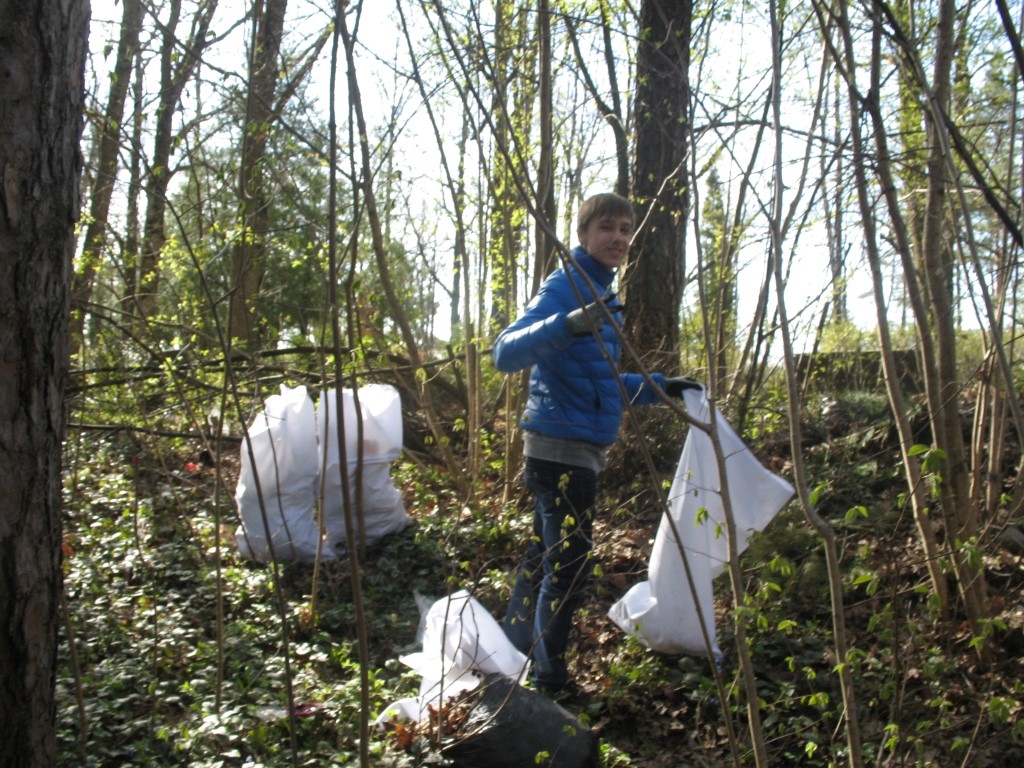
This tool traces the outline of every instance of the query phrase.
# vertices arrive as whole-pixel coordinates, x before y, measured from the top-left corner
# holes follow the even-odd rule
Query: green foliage
[[[870,332],[860,328],[851,321],[833,321],[825,326],[818,339],[818,349],[823,352],[849,352],[867,349],[877,349],[878,345],[877,338]]]
[[[61,765],[290,765],[293,734],[299,765],[356,765],[362,680],[349,564],[325,564],[317,580],[315,604],[311,569],[291,564],[275,570],[239,560],[232,539],[237,519],[224,488],[216,493],[213,469],[195,465],[188,443],[175,437],[143,443],[124,434],[73,438],[66,450],[65,561],[68,614],[58,684]],[[1024,689],[1012,674],[989,680],[982,696],[965,660],[973,658],[972,643],[1001,643],[1015,630],[1005,616],[992,621],[978,639],[951,635],[937,613],[920,559],[908,545],[914,533],[885,431],[872,426],[885,415],[875,396],[849,397],[863,412],[860,428],[807,450],[812,503],[839,536],[846,620],[853,639],[848,659],[834,659],[828,582],[822,546],[794,504],[782,512],[742,555],[742,604],[734,612],[725,576],[716,585],[725,702],[715,682],[715,668],[703,658],[661,656],[607,626],[606,606],[623,594],[623,575],[641,573],[637,558],[653,534],[652,498],[632,471],[608,470],[602,505],[616,511],[601,518],[593,600],[582,609],[571,663],[590,693],[579,714],[601,727],[604,766],[649,765],[696,739],[717,755],[725,755],[724,717],[742,723],[745,711],[734,653],[734,621],[743,621],[754,664],[761,715],[773,763],[810,767],[845,762],[838,669],[844,663],[856,681],[869,758],[915,761],[941,743],[948,754],[968,755],[966,722],[979,722],[987,740],[1003,739],[1008,750],[1021,748]],[[531,524],[525,501],[500,501],[500,457],[488,455],[488,468],[470,500],[457,497],[447,473],[427,461],[398,461],[392,475],[417,523],[369,551],[361,569],[370,656],[366,670],[371,718],[399,698],[416,694],[418,680],[397,659],[417,648],[418,594],[430,599],[464,586],[492,610],[503,606]],[[399,750],[397,733],[371,736],[372,765],[416,767],[438,758],[427,739],[415,738]],[[183,406],[165,393],[159,423],[170,426],[183,417]],[[96,416],[120,412],[97,391],[81,394]],[[161,387],[140,390],[140,413]],[[234,462],[222,459],[226,488],[230,488]],[[919,457],[926,464],[940,454],[922,446]],[[288,718],[288,681],[298,717]],[[764,445],[773,445],[773,432],[764,430]],[[964,542],[982,557],[979,541]]]
[[[208,414],[230,409],[235,426],[282,380],[316,381],[335,365],[355,376],[404,347],[368,233],[363,183],[348,157],[339,159],[338,207],[329,221],[324,110],[303,92],[303,63],[284,51],[282,75],[299,90],[279,105],[281,121],[245,127],[267,133],[267,153],[259,169],[270,205],[257,316],[267,342],[326,343],[336,308],[351,354],[336,362],[310,352],[231,362],[231,373],[246,381],[237,410],[222,400],[224,369],[218,327],[226,318],[234,250],[255,233],[239,220],[239,119],[245,99],[230,68],[201,67],[179,112],[172,156],[149,173],[172,183],[156,313],[135,323],[123,319],[137,264],[142,191],[119,176],[114,206],[127,222],[110,221],[98,269],[68,406],[77,426],[67,447],[65,550],[67,613],[59,687],[62,765],[288,765],[294,737],[300,764],[353,765],[363,673],[374,710],[416,688],[396,658],[415,647],[416,593],[432,596],[463,586],[498,611],[529,531],[529,515],[502,485],[501,435],[489,425],[467,435],[463,392],[432,369],[417,368],[415,383],[444,389],[444,442],[457,450],[472,439],[482,447],[484,476],[469,495],[430,461],[427,430],[409,429],[427,450],[394,470],[417,525],[370,552],[360,568],[371,658],[358,660],[353,575],[347,563],[325,565],[315,583],[307,567],[272,569],[239,561],[234,549],[230,461],[221,487],[195,457],[196,435],[214,425]],[[807,446],[787,446],[788,392],[776,374],[737,389],[735,427],[777,467],[806,448],[812,505],[838,535],[845,613],[854,643],[847,659],[833,659],[829,589],[823,551],[809,524],[795,508],[782,513],[743,555],[739,606],[724,583],[717,584],[723,669],[730,692],[723,703],[706,660],[660,658],[608,628],[604,607],[644,570],[639,557],[658,519],[657,485],[634,442],[612,454],[598,560],[594,602],[585,607],[574,662],[590,671],[588,712],[601,722],[606,765],[653,764],[672,743],[722,748],[723,718],[744,719],[731,648],[733,622],[742,620],[752,651],[773,764],[816,765],[845,763],[836,669],[847,664],[856,679],[871,764],[983,763],[1000,765],[1022,738],[1019,617],[1006,609],[968,629],[939,611],[919,552],[884,394],[850,389],[852,366],[837,365],[833,382],[800,403]],[[526,180],[551,169],[567,235],[573,199],[607,172],[607,146],[587,126],[595,102],[613,107],[597,122],[635,133],[618,98],[651,76],[636,72],[636,7],[620,3],[556,4],[554,119],[554,167],[537,151],[538,69],[535,18],[527,6],[501,2],[490,18],[454,7],[425,18],[435,37],[415,54],[427,104],[409,96],[408,66],[365,37],[358,49],[393,67],[394,81],[380,82],[384,123],[370,125],[372,175],[391,285],[426,358],[434,357],[435,292],[449,291],[449,252],[469,255],[456,268],[486,346],[488,320],[511,313],[529,289],[534,246]],[[722,83],[703,79],[694,123],[736,128],[702,144],[692,159],[702,170],[721,164],[728,184],[709,173],[701,211],[706,305],[683,316],[683,370],[729,373],[751,309],[737,306],[738,246],[767,241],[764,226],[733,203],[738,172],[747,167],[756,206],[772,197],[744,146],[763,123],[743,64]],[[967,5],[958,11],[951,116],[992,189],[965,195],[971,227],[949,218],[950,256],[974,244],[984,274],[1009,274],[1005,227],[992,212],[993,196],[1012,212],[1017,137],[1012,130],[1019,74],[995,14]],[[861,104],[883,109],[877,156],[894,163],[894,186],[913,249],[920,248],[927,177],[926,101],[910,65],[928,72],[936,9],[930,4],[898,4],[878,18],[885,79]],[[766,18],[756,3],[695,8],[693,73],[715,70],[712,47],[736,59],[733,43]],[[778,16],[794,36],[782,60],[785,104],[799,103],[799,72],[824,48],[806,9],[786,6]],[[1019,567],[993,555],[990,542],[944,529],[942,545],[974,564],[997,562],[991,581],[994,601],[1020,593]],[[830,97],[816,129],[822,162],[845,180],[853,162],[875,174],[880,166],[848,156],[844,109]],[[874,334],[846,323],[827,326],[817,344],[822,353],[878,353]],[[957,338],[959,376],[966,388],[979,378],[988,344],[982,332],[960,329]],[[639,429],[658,471],[676,461],[675,417]],[[922,438],[912,451],[934,496],[947,470],[944,452]],[[406,105],[437,107],[439,152],[427,151]],[[848,192],[807,166],[807,190],[844,205]],[[374,763],[418,764],[426,754],[397,754],[383,737],[373,739]],[[328,235],[339,241],[338,303],[328,301]],[[976,647],[1006,648],[999,675],[978,671]],[[144,166],[149,123],[123,149],[130,164]],[[896,259],[884,265],[894,311],[905,298]],[[856,247],[854,216],[835,217],[837,245]],[[432,212],[457,207],[468,241],[453,243],[451,212],[412,214],[419,205]],[[485,363],[482,388],[490,397],[510,381]],[[795,225],[785,241],[782,252],[804,250],[811,230]],[[441,169],[423,157],[447,153],[453,188],[436,187]],[[790,198],[793,221],[819,219],[820,207]],[[894,347],[915,350],[917,329],[893,327]],[[577,30],[581,61],[568,67],[567,24]],[[958,312],[969,303],[962,272],[951,283]],[[899,234],[877,198],[881,238]],[[152,104],[152,83],[140,82],[140,101]],[[288,718],[289,685],[302,712]],[[591,93],[580,75],[602,72]]]
[[[272,569],[240,561],[234,551],[231,525],[219,524],[209,504],[210,477],[178,460],[165,476],[150,456],[127,452],[124,443],[92,441],[69,475],[65,546],[65,577],[69,617],[81,686],[74,678],[68,635],[64,636],[63,668],[58,685],[62,765],[242,765],[247,759],[268,765],[290,763],[287,679],[291,678],[300,764],[351,765],[355,754],[360,704],[359,665],[352,639],[354,622],[346,563],[324,565],[316,616],[309,615],[310,569],[295,565],[283,567],[278,587],[286,597],[289,650],[286,666]],[[392,700],[413,691],[414,682],[401,667],[390,663],[401,649],[413,647],[418,618],[413,591],[436,592],[443,587],[444,564],[435,543],[412,529],[387,541],[369,557],[365,588],[367,601],[383,608],[369,618],[371,706],[376,713]],[[218,657],[217,608],[223,611],[223,668]]]

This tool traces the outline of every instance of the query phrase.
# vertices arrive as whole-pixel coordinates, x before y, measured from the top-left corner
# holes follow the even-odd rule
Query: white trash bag
[[[335,390],[322,393],[318,410],[302,385],[294,389],[281,385],[281,394],[270,397],[247,431],[253,458],[245,441],[241,448],[241,470],[235,496],[241,520],[235,538],[242,556],[260,562],[270,562],[273,553],[280,561],[313,562],[317,556],[321,518],[327,534],[319,557],[332,561],[345,554],[347,547],[338,424],[334,419]],[[371,544],[406,527],[412,521],[390,476],[391,463],[401,455],[403,434],[400,397],[396,388],[372,383],[358,390],[361,418],[362,452],[359,443],[360,432],[355,410],[356,395],[350,390],[342,390],[347,480],[351,503],[362,502],[366,543]],[[315,512],[321,489],[321,468],[325,472],[319,518]],[[261,509],[257,478],[264,503]]]
[[[529,667],[527,657],[513,646],[496,620],[468,591],[463,589],[434,602],[426,613],[422,622],[422,651],[400,656],[400,661],[421,675],[420,696],[400,700],[388,706],[376,721],[377,726],[397,718],[409,721],[418,721],[428,716],[428,707],[439,709],[445,700],[477,687],[485,676],[495,673],[520,683],[524,681]]]
[[[543,764],[558,768],[596,768],[599,764],[599,738],[577,718],[541,693],[523,686],[529,667],[528,659],[513,646],[491,614],[464,589],[431,604],[422,619],[422,652],[405,655],[399,659],[422,675],[419,697],[403,699],[385,708],[374,724],[379,728],[397,719],[420,723],[438,711],[450,699],[473,689],[472,702],[459,732],[446,734],[441,753],[454,768],[518,768],[538,763],[538,755],[548,755]]]
[[[235,497],[241,519],[236,535],[237,546],[244,557],[261,562],[270,562],[272,549],[278,559],[311,562],[316,558],[319,533],[314,511],[318,490],[317,444],[314,405],[304,386],[292,389],[282,384],[280,394],[267,397],[264,410],[257,415],[247,432],[252,452],[244,439],[240,450],[241,466]],[[264,502],[261,510],[260,494]]]
[[[635,585],[609,609],[609,618],[628,634],[633,635],[654,651],[673,654],[705,655],[706,649],[700,621],[702,616],[715,656],[721,655],[716,640],[712,580],[722,572],[728,559],[728,544],[717,462],[710,435],[700,428],[690,427],[669,496],[669,509],[660,521],[649,563],[648,580]],[[792,484],[763,467],[722,416],[716,411],[716,424],[721,447],[725,456],[726,479],[735,521],[738,553],[743,552],[752,533],[763,529],[794,494]],[[686,410],[697,420],[709,424],[709,405],[703,390],[684,391]],[[691,588],[668,515],[682,541],[692,578]]]
[[[356,418],[356,395],[349,389],[342,389],[342,411],[349,504],[356,505],[357,483],[360,479],[363,531],[367,545],[372,545],[388,535],[403,530],[411,521],[402,498],[392,481],[390,473],[391,463],[401,455],[403,435],[400,396],[394,387],[381,384],[369,384],[357,390],[362,425]],[[348,550],[345,520],[345,495],[342,483],[341,452],[338,438],[337,405],[336,389],[321,393],[317,413],[317,433],[319,437],[319,464],[324,470],[324,495],[322,509],[327,535],[327,547],[334,556],[341,556]],[[360,454],[358,437],[361,427],[362,449]]]

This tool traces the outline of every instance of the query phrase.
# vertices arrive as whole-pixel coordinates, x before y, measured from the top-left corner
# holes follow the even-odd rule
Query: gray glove
[[[600,305],[607,304],[615,298],[613,294],[609,294],[601,300],[590,303],[585,306],[571,311],[567,316],[567,327],[572,335],[577,337],[600,333],[604,324],[604,312]],[[611,312],[619,312],[623,310],[622,304],[608,307]]]
[[[665,393],[671,397],[681,397],[684,391],[691,389],[700,390],[704,388],[702,384],[691,378],[685,377],[680,377],[666,378],[664,387]]]

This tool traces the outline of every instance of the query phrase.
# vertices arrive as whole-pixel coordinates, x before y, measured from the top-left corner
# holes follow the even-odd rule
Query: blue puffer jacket
[[[522,315],[499,335],[493,348],[493,360],[499,370],[509,374],[532,365],[529,383],[529,398],[520,422],[521,428],[557,438],[586,441],[601,446],[611,445],[618,435],[623,409],[622,396],[616,378],[621,379],[628,397],[635,405],[659,402],[659,397],[639,373],[618,373],[621,345],[617,332],[605,322],[600,336],[614,363],[610,365],[594,335],[573,337],[567,327],[567,314],[582,305],[573,289],[574,283],[584,304],[607,296],[614,276],[578,246],[572,253],[578,267],[559,268],[548,277]],[[660,387],[664,387],[664,377],[657,373],[650,376]],[[588,276],[597,292],[593,293],[580,271]],[[613,313],[615,322],[621,324],[619,313]],[[613,299],[609,306],[616,306],[619,300]]]

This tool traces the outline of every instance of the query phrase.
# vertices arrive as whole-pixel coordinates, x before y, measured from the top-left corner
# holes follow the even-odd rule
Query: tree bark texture
[[[240,208],[243,219],[244,234],[234,252],[230,329],[233,337],[244,340],[252,348],[259,347],[260,329],[253,307],[266,266],[270,228],[270,201],[266,181],[267,150],[270,133],[278,118],[275,105],[280,71],[280,52],[288,0],[268,0],[257,5],[258,13],[255,26],[241,155],[240,182]]]
[[[684,237],[689,201],[685,161],[689,128],[689,95],[688,74],[692,8],[691,0],[644,0],[641,10],[635,97],[636,130],[633,193],[640,225],[622,283],[629,308],[624,318],[625,334],[636,350],[646,350],[648,368],[676,371],[679,365],[679,310],[683,293],[685,264]]]
[[[944,139],[945,126],[940,118],[940,111],[948,112],[951,92],[951,72],[955,46],[956,7],[953,0],[941,0],[935,33],[936,37],[932,99],[934,108],[926,112],[929,145],[927,197],[922,252],[922,271],[930,302],[936,354],[935,377],[926,378],[927,399],[935,444],[946,452],[941,488],[942,512],[947,527],[946,534],[968,616],[980,628],[988,613],[984,579],[969,550],[979,533],[978,513],[970,492],[970,469],[961,425],[959,407],[961,386],[957,371],[956,311],[953,292],[955,261],[950,243],[949,194],[952,183],[947,155],[948,141]]]
[[[67,369],[70,264],[74,248],[74,224],[78,215],[85,58],[89,15],[88,3],[56,0],[0,1],[0,238],[0,468],[0,694],[0,766],[53,766],[56,762],[54,687],[61,583],[60,553],[61,445],[64,425],[63,392]]]
[[[146,179],[146,210],[143,231],[143,245],[139,263],[134,270],[135,283],[125,287],[129,306],[142,334],[148,320],[156,314],[161,274],[161,260],[167,239],[165,224],[168,192],[174,171],[171,167],[174,145],[174,121],[184,88],[200,61],[208,41],[208,33],[218,0],[206,0],[191,17],[192,32],[184,44],[178,38],[178,26],[182,13],[181,0],[172,0],[168,6],[168,21],[162,24],[161,49],[159,54],[161,77],[160,97],[155,112],[153,148]]]
[[[72,281],[72,296],[73,312],[70,336],[74,352],[83,342],[85,319],[92,296],[93,283],[105,248],[109,214],[118,168],[118,156],[123,143],[124,112],[135,60],[139,53],[138,49],[143,18],[142,0],[122,0],[123,12],[119,42],[105,113],[99,117],[99,149],[90,198],[91,202],[80,265]]]

